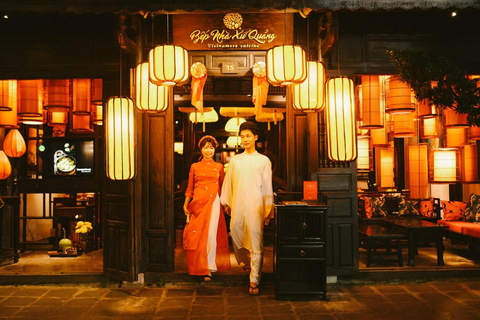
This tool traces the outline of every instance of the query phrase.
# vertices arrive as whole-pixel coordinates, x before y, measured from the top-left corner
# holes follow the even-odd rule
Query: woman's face
[[[215,148],[213,146],[210,142],[206,142],[206,144],[202,147],[201,151],[202,155],[205,160],[212,160],[214,156],[215,152]]]

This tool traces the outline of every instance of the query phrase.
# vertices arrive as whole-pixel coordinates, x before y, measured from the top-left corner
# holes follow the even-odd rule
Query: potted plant
[[[78,246],[81,251],[86,252],[86,251],[88,247],[88,241],[90,237],[89,232],[94,229],[93,228],[91,222],[85,221],[78,221],[75,228],[76,235],[77,233],[79,237]]]

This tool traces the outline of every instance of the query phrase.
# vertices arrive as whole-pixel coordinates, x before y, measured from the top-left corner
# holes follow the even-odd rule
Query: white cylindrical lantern
[[[135,93],[136,106],[138,110],[144,111],[157,112],[161,112],[166,110],[168,105],[168,94],[169,88],[165,86],[160,86],[156,85],[150,81],[149,74],[149,62],[139,63],[135,72],[136,76],[135,89],[136,95]]]
[[[429,178],[431,183],[454,183],[460,181],[460,153],[459,149],[455,148],[442,148],[438,149],[431,149],[429,156],[429,171],[430,169]]]
[[[158,46],[151,50],[149,54],[149,69],[150,81],[157,85],[172,86],[179,84],[182,84],[188,81],[189,73],[188,58],[188,54],[187,50],[180,46],[168,45],[161,45],[163,46]]]
[[[297,83],[301,83],[307,78],[307,60],[305,51],[300,46],[294,45],[280,45],[272,48],[267,51],[266,63],[267,79],[271,84],[283,86]]]
[[[325,85],[326,79],[325,68],[322,62],[309,61],[307,64],[307,77],[303,83],[292,85],[293,100],[292,103],[294,109],[297,110],[307,112],[314,112],[323,110],[325,103]]]

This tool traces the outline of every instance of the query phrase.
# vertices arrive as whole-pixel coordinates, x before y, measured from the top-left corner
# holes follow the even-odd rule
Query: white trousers
[[[207,247],[207,253],[208,267],[211,272],[217,271],[216,260],[217,237],[217,233],[220,213],[220,199],[217,193],[215,200],[213,204],[212,209],[209,225]]]
[[[245,266],[251,268],[249,279],[251,280],[249,281],[258,285],[260,283],[261,275],[261,271],[263,263],[263,254],[257,253],[252,253],[245,248],[238,248],[234,241],[232,241],[235,255],[238,264],[244,263]]]

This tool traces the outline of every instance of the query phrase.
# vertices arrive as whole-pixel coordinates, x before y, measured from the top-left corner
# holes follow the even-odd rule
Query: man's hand
[[[223,209],[226,214],[230,216],[231,214],[231,210],[229,206],[228,205],[224,205]]]
[[[267,226],[268,226],[271,219],[270,217],[266,217],[264,221],[264,225]]]

